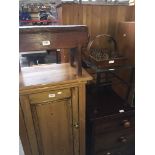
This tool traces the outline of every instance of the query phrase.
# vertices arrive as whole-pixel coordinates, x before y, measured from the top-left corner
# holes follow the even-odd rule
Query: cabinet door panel
[[[73,155],[73,140],[72,121],[72,117],[71,102],[69,98],[68,100],[64,100],[52,102],[50,102],[42,104],[37,104],[30,106],[32,107],[34,123],[37,136],[38,143],[40,150],[40,154],[47,155]]]

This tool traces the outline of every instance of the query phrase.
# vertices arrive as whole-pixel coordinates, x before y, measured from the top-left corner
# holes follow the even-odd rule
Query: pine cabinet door
[[[38,104],[35,104],[31,105],[32,115],[34,122],[34,126],[36,134],[38,145],[39,151],[41,155],[73,155],[73,132],[72,128],[73,128],[72,122],[72,117],[71,100],[69,99],[63,99],[65,100],[51,101],[47,102]]]

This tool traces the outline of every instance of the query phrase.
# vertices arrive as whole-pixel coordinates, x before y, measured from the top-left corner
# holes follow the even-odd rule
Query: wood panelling
[[[118,45],[118,50],[121,55],[125,56],[128,60],[128,64],[134,65],[135,63],[135,22],[120,22],[118,25],[117,35],[116,38]],[[119,95],[124,98],[125,98],[128,91],[127,87],[126,86],[122,84],[118,84],[118,85],[113,86],[113,88],[117,93]],[[125,71],[121,71],[118,75],[126,81],[130,82],[130,76],[131,70],[123,70]],[[134,81],[133,79],[132,84],[133,84],[131,89],[130,91],[134,91],[132,89],[134,89]],[[127,99],[130,100],[130,98]],[[133,78],[134,80],[134,77]]]
[[[116,36],[115,35],[117,28],[117,24],[122,21],[134,21],[135,12],[135,8],[134,6],[108,5],[91,5],[73,4],[63,4],[59,7],[58,8],[59,16],[63,18],[58,18],[63,20],[60,22],[65,25],[70,24],[84,24],[88,26],[91,37],[93,37],[97,35],[98,34],[104,33],[108,33],[114,36]]]
[[[118,25],[118,23],[124,21],[134,21],[135,19],[135,7],[133,6],[119,5],[103,5],[77,4],[63,4],[57,8],[58,10],[58,15],[60,20],[60,24],[68,25],[69,24],[83,24],[88,26],[88,30],[90,35],[90,39],[91,39],[97,35],[100,34],[104,33],[112,35],[113,37],[117,37],[116,36]],[[63,50],[63,54],[64,54],[61,58],[63,62],[67,62],[68,60],[68,55],[67,57],[68,52],[64,52]]]
[[[120,22],[118,28],[117,35],[116,39],[118,43],[118,49],[121,55],[123,55],[128,58],[128,63],[131,64],[135,64],[135,22]]]

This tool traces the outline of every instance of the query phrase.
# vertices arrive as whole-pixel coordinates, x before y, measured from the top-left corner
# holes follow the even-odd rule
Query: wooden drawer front
[[[29,97],[30,101],[31,104],[45,102],[52,101],[60,99],[68,98],[71,97],[71,93],[70,89],[63,89],[61,90],[54,90],[46,92],[39,93],[30,95]]]
[[[135,155],[135,146],[133,145],[134,146],[128,145],[127,147],[123,147],[117,148],[109,149],[102,151],[96,152],[95,155]]]
[[[106,119],[99,119],[94,121],[94,127],[95,135],[105,133],[103,132],[107,132],[115,130],[127,129],[132,128],[135,126],[135,120],[134,120],[135,118],[133,114],[125,115],[121,115],[121,113],[119,117],[114,117]]]
[[[76,31],[72,30],[64,31],[60,30],[60,28],[56,30],[58,32],[52,32],[51,28],[50,28],[48,32],[45,32],[45,31],[38,28],[38,32],[34,32],[31,28],[31,30],[26,29],[28,30],[23,29],[23,30],[20,29],[19,40],[19,48],[20,52],[34,51],[51,49],[66,48],[73,48],[77,46],[79,44],[83,45],[83,44],[87,43],[88,35],[87,31],[87,27],[83,27],[82,30],[83,28],[82,32],[81,30]],[[32,31],[30,32],[26,32],[27,31]],[[24,32],[20,32],[22,31],[26,31]],[[43,28],[47,29],[46,27]],[[50,30],[51,32],[49,32]],[[74,37],[75,36],[77,37]]]
[[[95,145],[95,152],[97,152],[104,149],[109,149],[113,147],[126,147],[130,145],[133,145],[135,140],[134,132],[134,128],[132,129],[131,129],[119,131],[114,132],[106,134],[107,133],[93,137],[96,139],[94,139]]]

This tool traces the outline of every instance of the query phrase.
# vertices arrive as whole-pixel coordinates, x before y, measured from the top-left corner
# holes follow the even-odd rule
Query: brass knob
[[[77,130],[79,128],[79,124],[76,122],[75,124],[74,122],[74,126]]]
[[[131,123],[127,120],[123,120],[123,125],[125,128],[129,128],[131,125]]]
[[[122,136],[122,137],[119,138],[120,142],[125,143],[127,142],[127,138]]]
[[[123,37],[126,37],[128,35],[125,33],[124,32]]]

